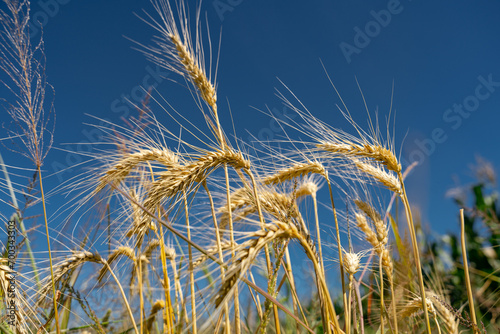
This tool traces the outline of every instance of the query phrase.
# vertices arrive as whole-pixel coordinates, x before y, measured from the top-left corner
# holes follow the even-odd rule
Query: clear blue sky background
[[[477,153],[499,167],[500,83],[500,19],[500,3],[496,1],[324,1],[204,0],[201,12],[206,13],[214,41],[222,28],[218,83],[218,92],[223,126],[229,131],[232,127],[225,99],[230,102],[238,136],[248,138],[247,130],[259,137],[270,132],[269,118],[249,106],[282,110],[282,105],[273,88],[284,90],[277,77],[290,87],[314,115],[336,127],[351,130],[335,106],[339,100],[329,83],[320,62],[322,60],[328,72],[359,124],[366,126],[366,115],[356,83],[357,78],[372,112],[378,109],[382,121],[388,113],[394,81],[394,109],[396,113],[396,141],[398,150],[406,136],[401,156],[408,160],[419,158],[423,161],[408,180],[408,189],[415,204],[422,209],[424,221],[428,221],[436,231],[442,233],[456,228],[457,207],[444,194],[454,183],[452,175],[459,175],[463,182],[471,181],[469,167]],[[56,90],[56,115],[55,147],[76,151],[82,147],[70,143],[87,142],[90,128],[82,123],[96,123],[86,113],[118,122],[125,110],[133,111],[121,99],[123,95],[133,97],[146,77],[156,70],[125,36],[147,45],[155,32],[132,13],[153,10],[148,1],[116,0],[60,0],[58,8],[42,6],[43,1],[33,1],[32,16],[45,21],[44,30],[48,79]],[[182,87],[168,80],[153,78],[163,96],[182,110],[203,122],[190,102],[184,110],[180,97],[187,96]],[[46,175],[75,162],[77,156],[53,149],[45,163]],[[473,111],[453,112],[454,104],[465,104]],[[47,180],[47,187],[55,187],[60,179],[55,175]],[[75,174],[76,170],[59,174],[63,181]],[[478,89],[478,85],[489,80],[498,84]],[[196,8],[197,1],[187,1],[192,10]],[[0,121],[8,121],[2,112]],[[426,148],[431,154],[421,154]],[[177,81],[179,76],[169,75]]]

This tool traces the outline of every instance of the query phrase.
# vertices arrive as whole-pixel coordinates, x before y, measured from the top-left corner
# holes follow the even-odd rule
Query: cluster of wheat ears
[[[198,11],[195,32],[190,27],[186,7],[182,1],[173,8],[166,0],[157,0],[152,2],[157,14],[144,19],[158,32],[155,45],[142,48],[151,60],[186,79],[210,131],[189,133],[202,144],[186,142],[161,125],[147,109],[147,103],[138,107],[143,118],[135,119],[133,130],[123,127],[105,127],[117,148],[94,156],[101,164],[69,187],[82,187],[87,191],[78,201],[76,208],[90,202],[93,208],[104,205],[103,216],[110,222],[104,244],[87,242],[86,235],[68,255],[57,254],[53,263],[47,217],[45,221],[50,270],[38,272],[34,260],[31,271],[18,275],[17,320],[15,327],[7,328],[3,317],[2,330],[13,333],[40,332],[66,332],[71,321],[92,325],[80,327],[102,333],[110,331],[110,324],[96,313],[101,306],[86,302],[84,291],[96,291],[113,306],[111,319],[118,319],[112,328],[139,333],[239,333],[243,332],[352,333],[420,332],[457,333],[461,323],[476,332],[483,330],[476,323],[472,299],[468,321],[450,306],[448,295],[438,281],[423,276],[416,231],[404,182],[405,175],[388,131],[384,137],[377,122],[364,132],[353,120],[344,104],[340,110],[353,126],[355,136],[335,129],[317,119],[297,100],[298,108],[284,96],[279,95],[301,120],[277,120],[284,129],[297,130],[309,140],[288,140],[277,147],[267,143],[262,145],[268,151],[253,155],[250,146],[244,151],[240,142],[230,140],[222,129],[218,109],[217,91],[210,58],[207,71]],[[46,84],[40,62],[34,63],[41,44],[31,49],[26,23],[29,19],[28,1],[4,1],[11,12],[2,12],[2,68],[14,82],[12,91],[21,102],[11,104],[11,115],[24,126],[26,146],[38,172],[42,197],[41,168],[44,152],[42,140],[45,130],[43,111]],[[0,268],[0,291],[8,307],[7,289],[12,272],[1,259]],[[391,207],[396,200],[403,204],[405,219],[392,218]],[[333,249],[334,265],[327,269],[328,251]],[[408,239],[400,236],[398,226],[399,221],[407,223],[399,228],[407,231]],[[374,193],[391,199],[385,207]],[[167,146],[167,138],[175,138],[178,147]],[[18,215],[20,233],[27,235],[22,220]],[[26,254],[32,254],[28,237],[25,242]],[[360,236],[363,242],[352,242],[351,236]],[[177,117],[189,122],[180,111]],[[83,310],[77,311],[74,305],[79,303]],[[317,195],[325,193],[325,202]],[[368,299],[371,311],[366,315]],[[10,56],[18,61],[6,62]]]

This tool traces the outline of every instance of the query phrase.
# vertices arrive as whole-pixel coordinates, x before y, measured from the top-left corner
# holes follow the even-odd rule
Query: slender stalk
[[[361,329],[359,333],[364,334],[364,326],[363,311],[363,307],[359,289],[360,283],[359,285],[359,281],[356,281],[355,284],[356,299],[357,301],[359,314],[360,320],[360,325]]]
[[[4,162],[2,155],[0,153],[0,164],[2,168],[7,187],[9,191],[13,206],[16,212],[14,218],[17,222],[17,224],[20,228],[21,232],[25,238],[26,249],[30,260],[33,271],[34,277],[39,290],[42,288],[40,280],[36,263],[28,236],[27,236],[23,218],[19,215],[19,208],[16,196],[7,169],[7,167]]]
[[[260,199],[257,193],[257,187],[255,178],[253,174],[249,169],[245,169],[246,174],[250,177],[252,184],[253,192],[257,207],[257,209],[262,230],[264,230],[264,224],[265,224],[261,206]],[[271,278],[272,272],[271,262],[270,257],[269,248],[264,246],[267,267],[269,278]],[[278,309],[277,305],[273,303],[274,314],[275,320],[276,330],[278,334],[280,331],[279,317],[278,313]],[[268,280],[269,283],[271,282]],[[272,293],[272,291],[269,292]],[[268,286],[269,289],[269,284]]]
[[[404,177],[399,170],[397,173],[401,186],[401,192],[400,197],[405,209],[405,212],[411,239],[412,243],[413,251],[417,269],[419,282],[423,308],[425,321],[428,334],[432,334],[431,331],[430,323],[426,300],[425,286],[424,285],[421,265],[418,247],[418,243],[416,237],[410,205],[407,196],[404,183]]]
[[[224,259],[222,251],[219,229],[215,212],[214,202],[205,180],[202,183],[202,184],[206,191],[209,199],[211,209],[212,217],[214,224],[215,231],[216,237],[216,243],[220,260],[222,262],[224,262]],[[224,305],[224,309],[226,329],[226,333],[230,333],[230,325],[229,308],[227,302]],[[221,277],[224,281],[225,273],[225,268],[221,265]],[[232,224],[232,220],[230,217],[230,224]],[[232,246],[233,249],[233,243]],[[234,241],[234,236],[233,239]]]
[[[307,326],[304,322],[297,318],[285,307],[274,298],[259,287],[254,283],[250,281],[246,278],[241,276],[241,280],[258,292],[273,303],[274,305],[278,305],[283,311],[292,317],[300,324],[306,329],[309,331],[307,332],[314,334],[314,331]]]
[[[314,211],[315,217],[316,228],[317,238],[318,250],[320,261],[321,267],[323,271],[323,275],[325,274],[324,271],[324,265],[322,252],[321,233],[320,229],[318,212],[317,199],[316,193],[312,193],[311,196],[313,200]]]
[[[473,329],[474,333],[479,333],[477,323],[474,306],[473,296],[472,291],[469,274],[467,256],[466,246],[465,233],[464,209],[460,209],[461,225],[461,243],[463,262],[464,269],[465,279],[467,290],[468,301],[469,303],[470,317],[473,324]]]
[[[351,273],[349,276],[349,285],[348,290],[349,288],[348,297],[348,309],[346,309],[347,316],[346,327],[346,333],[349,334],[351,333],[352,309],[352,288],[353,276]]]
[[[393,279],[394,281],[394,275],[392,275],[392,277],[390,281],[390,285],[392,300],[392,309],[394,324],[394,330],[395,334],[398,334],[398,320],[396,310],[396,299],[394,289],[394,284]]]
[[[163,310],[164,324],[167,328],[167,333],[173,333],[174,323],[174,313],[171,300],[170,291],[170,281],[168,275],[168,266],[166,260],[165,247],[163,230],[163,226],[159,223],[159,235],[157,235],[160,245],[162,268],[164,279],[165,307]],[[151,178],[154,183],[154,179],[155,181],[153,169],[149,160],[147,163],[151,174]],[[158,220],[161,220],[160,211],[158,207]],[[108,208],[109,211],[109,205]],[[109,230],[109,224],[108,227]]]
[[[235,254],[234,250],[235,246],[234,235],[234,231],[232,215],[231,206],[231,197],[229,179],[227,164],[224,164],[225,181],[226,191],[226,197],[228,209],[229,224],[229,228],[231,245],[231,255],[234,259]],[[238,287],[236,284],[234,292],[234,301],[235,323],[235,334],[241,334],[240,317],[239,294]]]
[[[273,272],[269,280],[270,282],[268,292],[270,295],[276,298],[279,291],[279,287],[277,291],[276,287],[279,271],[283,257],[285,254],[285,250],[287,249],[288,241],[286,241],[282,248],[276,256],[275,264],[273,268]],[[260,324],[260,332],[265,334],[268,322],[269,314],[271,310],[270,305],[272,304],[270,300],[266,300],[265,307],[265,312],[262,320]],[[276,313],[274,313],[275,319],[275,323],[279,323],[279,318],[276,318]],[[281,329],[277,328],[277,333],[279,333]],[[280,249],[279,245],[277,248]]]
[[[177,321],[180,325],[181,321],[181,314],[180,305],[185,308],[184,297],[183,299],[182,289],[177,271],[176,265],[174,260],[172,258],[171,262],[172,272],[173,270],[174,281],[175,297],[176,301],[177,317]]]
[[[384,303],[384,288],[383,277],[383,273],[382,256],[379,256],[379,261],[380,281],[380,311],[381,317],[380,322],[381,320],[381,333],[385,333],[384,326],[384,317],[383,319],[385,306]]]
[[[51,252],[50,243],[48,224],[46,209],[45,197],[44,192],[40,165],[37,166],[39,176],[41,193],[43,210],[47,241],[49,257],[50,268],[52,283],[53,297],[56,327],[57,334],[60,334],[60,330],[58,310],[56,295],[55,281],[54,276],[52,256]]]
[[[161,256],[160,256],[162,264],[162,269],[164,277],[164,291],[166,302],[165,307],[163,311],[164,315],[164,323],[167,328],[167,333],[171,333],[174,326],[173,321],[173,308],[171,303],[170,288],[170,283],[168,275],[168,269],[166,261],[165,248],[163,237],[163,228],[160,223],[159,229],[160,227],[160,236],[159,234]]]
[[[109,272],[113,277],[118,286],[128,312],[134,328],[136,334],[138,334],[139,333],[132,311],[128,302],[124,291],[121,284],[109,265],[107,261],[103,260],[102,262],[107,268]]]
[[[290,256],[288,248],[288,246],[285,250],[285,257],[286,261],[284,267],[286,275],[290,284],[290,288],[292,292],[292,302],[294,313],[297,317],[299,316],[297,304],[298,300],[295,293],[296,292],[295,281],[293,275]],[[296,323],[297,331],[297,333],[300,333],[300,328],[298,323]]]
[[[441,334],[442,333],[441,330],[437,316],[437,314],[435,313],[433,314],[436,325],[438,330],[438,334]]]
[[[197,334],[196,311],[196,299],[194,283],[194,272],[193,267],[192,248],[191,244],[188,244],[189,268],[190,285],[192,317],[193,334]],[[186,192],[183,189],[183,195],[185,214],[187,232],[187,236],[188,240],[191,240],[188,205]]]
[[[140,334],[143,334],[143,327],[144,307],[143,293],[142,280],[142,263],[141,254],[139,253],[137,265],[138,265],[137,271],[138,273],[138,277],[140,304]]]
[[[336,235],[339,257],[339,262],[341,277],[342,290],[343,298],[344,310],[347,309],[347,301],[345,284],[344,271],[344,266],[343,259],[341,242],[340,237],[338,221],[336,211],[331,184],[329,178],[326,174],[325,177],[328,185],[333,213],[334,217],[336,231]]]

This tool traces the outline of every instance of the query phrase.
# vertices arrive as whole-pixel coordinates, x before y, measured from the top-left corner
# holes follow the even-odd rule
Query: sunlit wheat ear
[[[171,261],[175,261],[176,256],[176,252],[175,248],[166,246],[165,248],[165,252],[166,258],[167,259]]]
[[[136,246],[140,248],[141,247],[145,237],[150,231],[157,232],[157,227],[153,221],[150,217],[145,217],[141,208],[137,203],[142,203],[143,201],[140,194],[135,189],[130,189],[129,194],[133,201],[126,200],[126,204],[130,207],[131,215],[130,213],[131,223],[126,233],[126,237],[130,238],[135,235],[136,237]]]
[[[398,194],[402,194],[402,189],[400,181],[398,178],[389,172],[387,172],[378,166],[373,163],[367,163],[355,158],[351,159],[357,168],[362,172],[373,178],[379,182],[390,190]]]
[[[106,266],[105,266],[101,269],[97,278],[98,282],[102,282],[102,281],[106,274],[109,270],[109,267],[115,261],[121,256],[125,256],[129,259],[135,264],[136,260],[135,252],[132,248],[124,246],[120,246],[114,251],[109,256],[107,262],[109,266]]]
[[[11,270],[8,265],[10,260],[0,257],[0,296],[2,296],[1,304],[0,308],[8,307],[13,300],[17,308],[15,315],[17,319],[15,323],[17,333],[30,333],[30,328],[42,326],[44,319],[39,319],[38,310],[34,307],[32,302],[35,298],[23,289],[23,281],[28,280],[22,273]],[[12,297],[12,290],[9,290],[11,282],[9,280],[14,279],[16,286],[14,300]]]
[[[265,187],[258,189],[258,195],[263,212],[271,215],[276,219],[283,221],[290,219],[294,220],[299,226],[307,232],[304,221],[295,200],[297,196],[294,198],[293,194],[286,194],[275,191],[274,189]],[[234,192],[234,201],[231,196],[231,206],[233,214],[233,222],[241,220],[257,212],[257,205],[252,191],[241,188]],[[221,220],[220,225],[221,229],[225,228],[228,224],[229,219],[228,214],[228,205],[223,205],[218,210],[221,215]],[[305,195],[303,192],[301,195]]]
[[[363,157],[370,158],[386,166],[388,169],[397,173],[401,171],[401,166],[398,160],[391,150],[378,145],[374,145],[367,143],[361,145],[356,143],[344,142],[334,143],[336,142],[322,142],[316,145],[319,149],[336,154],[351,157]]]
[[[318,191],[319,187],[317,183],[313,181],[308,181],[304,182],[301,182],[299,186],[297,188],[297,193],[296,191],[295,195],[297,198],[305,196],[310,196],[315,195]]]
[[[444,296],[439,296],[434,292],[428,292],[429,298],[434,301],[434,306],[436,310],[439,315],[439,317],[444,325],[447,333],[459,333],[459,322],[456,316],[456,311],[450,306],[448,302],[446,302]]]
[[[197,40],[193,43],[185,6],[184,1],[177,1],[177,13],[179,17],[178,24],[175,18],[175,14],[171,7],[169,2],[164,0],[154,0],[153,4],[161,19],[161,23],[155,21],[151,18],[154,23],[149,23],[162,35],[156,42],[160,48],[149,48],[150,54],[146,53],[148,57],[169,70],[185,76],[199,90],[201,97],[211,106],[216,104],[216,91],[214,86],[208,77],[205,70],[203,46],[201,39],[201,32],[197,29],[196,34]]]
[[[186,7],[184,1],[176,1],[178,21],[176,21],[174,13],[168,1],[162,0],[154,0],[153,4],[162,22],[158,22],[149,15],[149,20],[144,20],[160,33],[160,37],[155,39],[157,47],[145,47],[146,56],[159,65],[167,69],[183,76],[198,91],[200,98],[209,105],[213,120],[205,116],[208,125],[217,138],[222,147],[226,147],[226,141],[219,123],[217,107],[217,97],[215,80],[212,80],[211,74],[207,74],[205,67],[204,50],[199,20],[200,11],[197,12],[196,23],[196,41],[192,39]],[[210,45],[210,37],[207,33]],[[202,105],[198,105],[202,111]]]
[[[443,278],[435,262],[434,268],[429,275],[429,279],[428,283],[430,290],[426,291],[426,293],[433,301],[435,307],[444,326],[447,333],[458,333],[459,325],[459,320],[456,314],[458,312],[451,307],[448,293],[447,292],[444,287]]]
[[[231,249],[232,245],[231,241],[229,240],[222,240],[220,244],[220,248],[222,252],[224,252]],[[193,263],[193,268],[195,268],[201,264],[209,258],[206,254],[201,254]],[[217,255],[219,251],[219,247],[216,245],[209,247],[206,250],[207,254],[212,255]],[[234,247],[238,247],[238,243],[235,243]]]
[[[81,251],[77,252],[73,252],[71,256],[56,264],[54,270],[54,279],[56,283],[67,273],[83,264],[87,262],[91,262],[103,264],[104,261],[99,254],[86,251]],[[46,284],[45,284],[39,292],[39,303],[46,297],[48,292],[51,288],[51,280]]]
[[[8,263],[8,259],[4,258],[0,258],[0,287],[1,295],[3,296],[7,296],[7,290],[10,283],[9,282],[10,280],[13,276],[13,271],[9,268]]]
[[[11,280],[16,280],[16,272],[10,269],[8,265],[8,259],[4,258],[0,258],[0,296],[4,299],[0,302],[3,304],[0,308],[2,309],[2,314],[4,314],[3,309],[10,309],[12,302],[17,307],[17,311],[15,313],[15,321],[14,321],[16,333],[29,333],[29,325],[40,325],[35,317],[29,317],[29,323],[25,320],[27,312],[31,313],[30,306],[25,307],[25,302],[23,298],[19,296],[20,293],[18,283],[13,283],[17,285],[14,298],[11,297],[13,290],[10,289]],[[2,319],[4,325],[8,322]],[[12,318],[8,318],[8,321],[12,321]]]
[[[357,273],[360,267],[360,256],[358,253],[352,252],[344,252],[344,255],[343,262],[346,273],[350,275],[355,275],[353,274]]]
[[[156,300],[154,304],[152,305],[149,317],[147,318],[146,325],[146,333],[151,333],[152,331],[152,327],[156,317],[157,313],[162,310],[165,306],[165,302],[162,300]]]
[[[160,173],[161,178],[151,183],[147,197],[143,206],[151,212],[155,212],[158,205],[165,199],[171,198],[184,192],[188,192],[194,184],[202,181],[215,169],[226,164],[231,166],[236,169],[250,169],[250,162],[244,159],[242,154],[233,150],[227,149],[210,152],[200,157],[194,162],[181,166],[172,168],[168,171]]]
[[[405,304],[399,314],[400,317],[407,317],[414,316],[423,311],[423,305],[422,298],[419,296],[413,298],[406,303]],[[427,298],[426,297],[426,302],[427,308],[429,313],[435,315],[436,313],[436,309],[434,308],[434,304],[431,299]]]
[[[216,106],[217,97],[215,88],[208,79],[199,62],[194,58],[193,53],[189,51],[185,44],[181,40],[179,36],[175,34],[170,34],[168,37],[170,38],[176,49],[179,62],[183,64],[186,72],[193,83],[198,89],[202,98],[211,106]]]
[[[150,259],[155,250],[160,246],[160,241],[157,239],[153,239],[146,245],[142,253],[148,259]]]
[[[273,184],[277,184],[297,178],[309,174],[314,174],[325,175],[325,170],[322,164],[318,162],[312,161],[310,162],[297,164],[291,167],[286,169],[280,170],[273,174],[265,177],[262,181],[262,183],[268,185]]]
[[[286,224],[280,223],[279,226],[274,224],[265,224],[266,230],[257,231],[252,233],[252,239],[249,240],[239,245],[235,250],[235,255],[225,274],[225,277],[217,294],[215,297],[215,305],[217,307],[227,301],[231,296],[241,276],[245,275],[262,248],[274,240],[281,238],[285,238],[290,236],[292,227]]]
[[[388,229],[387,225],[383,221],[381,215],[368,203],[361,200],[355,200],[355,203],[360,210],[368,217],[371,219],[375,227],[376,234],[378,242],[382,245],[386,245],[388,241]]]
[[[364,234],[366,239],[372,246],[376,252],[378,256],[382,258],[382,264],[386,273],[387,278],[392,282],[393,276],[393,263],[392,258],[389,252],[385,247],[385,244],[380,243],[377,234],[373,231],[368,222],[364,214],[356,212],[355,214],[356,222],[358,227]]]
[[[167,149],[146,149],[125,155],[108,170],[105,173],[99,180],[98,185],[93,193],[97,193],[104,189],[108,184],[112,183],[116,186],[125,178],[126,178],[135,167],[140,164],[149,161],[154,161],[160,163],[168,169],[178,164],[179,160],[178,155]]]

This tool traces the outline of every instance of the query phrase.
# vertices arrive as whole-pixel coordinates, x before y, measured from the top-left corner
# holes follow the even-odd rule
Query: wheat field
[[[67,227],[59,232],[47,216],[46,195],[51,192],[43,187],[44,161],[52,144],[53,88],[46,80],[43,42],[35,43],[29,37],[29,0],[4,0],[6,9],[0,12],[2,27],[0,57],[3,82],[10,92],[7,111],[16,124],[7,135],[21,141],[21,153],[32,161],[33,180],[28,186],[9,181],[16,176],[9,163],[2,160],[2,200],[13,209],[1,215],[17,232],[2,227],[2,256],[0,264],[0,333],[346,333],[488,333],[476,311],[477,305],[467,266],[467,243],[462,229],[461,251],[467,303],[452,306],[451,292],[438,273],[423,269],[429,256],[405,186],[405,178],[415,165],[402,166],[393,132],[393,116],[386,125],[371,117],[365,129],[355,122],[346,104],[340,105],[338,114],[352,125],[350,131],[338,129],[318,119],[284,84],[278,96],[296,117],[275,120],[287,135],[285,140],[260,143],[261,149],[232,136],[231,129],[222,128],[217,91],[217,53],[198,11],[196,23],[188,20],[189,6],[182,1],[153,0],[151,13],[140,17],[157,32],[152,42],[140,41],[135,45],[149,60],[171,72],[190,92],[198,114],[174,109],[159,92],[144,87],[147,94],[126,127],[118,123],[95,126],[107,135],[102,149],[88,154],[89,163],[76,178],[63,183],[57,191],[67,193],[68,204],[59,216]],[[33,231],[27,228],[23,205],[36,208],[44,238],[32,239]],[[179,135],[156,118],[157,113],[167,113],[188,135]],[[204,129],[193,125],[190,117],[204,118]],[[63,250],[53,251],[54,244],[63,245]],[[71,229],[76,222],[85,228]],[[23,193],[26,203],[17,203]],[[297,139],[287,133],[300,133]]]

